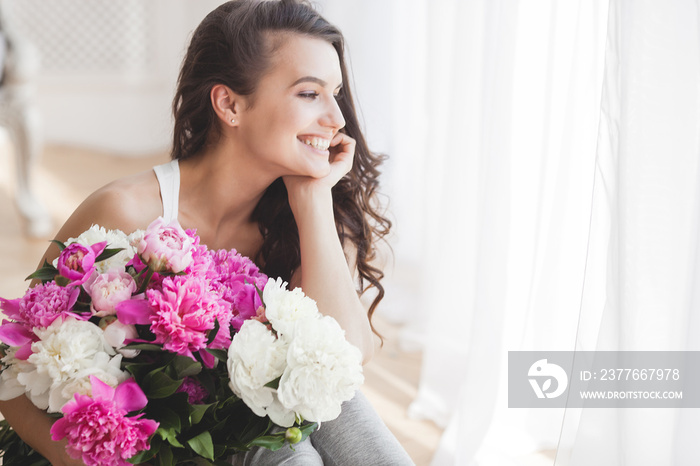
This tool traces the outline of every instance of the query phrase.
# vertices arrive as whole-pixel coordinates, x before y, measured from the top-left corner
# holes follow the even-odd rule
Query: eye
[[[299,94],[300,97],[310,99],[312,100],[318,97],[320,95],[316,92],[312,91],[307,91],[309,92],[303,92]]]

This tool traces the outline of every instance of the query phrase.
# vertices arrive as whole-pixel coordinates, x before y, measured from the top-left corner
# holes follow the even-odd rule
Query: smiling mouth
[[[321,138],[298,138],[301,142],[315,149],[325,151],[329,149],[330,144],[330,140]]]

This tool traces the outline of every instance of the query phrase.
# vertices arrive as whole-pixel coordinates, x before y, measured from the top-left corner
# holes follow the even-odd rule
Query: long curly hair
[[[358,290],[363,293],[370,288],[377,290],[368,311],[370,322],[378,304],[384,296],[383,273],[373,262],[376,256],[376,245],[389,231],[391,223],[384,215],[377,199],[379,167],[385,157],[370,151],[361,130],[348,80],[344,54],[344,40],[341,32],[327,21],[305,0],[234,0],[223,4],[207,15],[194,32],[183,61],[173,102],[174,128],[172,159],[184,159],[199,153],[219,132],[216,116],[210,102],[210,89],[217,84],[224,84],[240,95],[252,95],[261,77],[268,69],[276,47],[265,39],[268,33],[292,32],[322,39],[334,46],[339,58],[344,85],[337,101],[346,123],[342,131],[357,141],[352,170],[335,185],[332,191],[337,232],[342,244],[352,243],[357,251],[355,261],[359,276]],[[301,262],[298,230],[289,204],[285,186],[281,178],[270,185],[254,210],[252,220],[257,222],[264,240],[256,260],[266,274],[281,277],[288,281]]]

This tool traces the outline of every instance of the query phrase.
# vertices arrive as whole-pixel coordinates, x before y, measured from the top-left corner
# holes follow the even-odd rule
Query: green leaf
[[[66,247],[66,245],[62,242],[54,239],[49,242],[56,244],[59,248],[60,251],[63,251]]]
[[[192,425],[194,425],[200,422],[204,415],[209,409],[212,406],[216,405],[216,403],[207,404],[191,405],[188,406],[189,411],[190,421]]]
[[[146,386],[143,391],[149,399],[155,399],[164,398],[174,393],[180,386],[183,380],[174,380],[163,372],[162,371],[162,367],[148,374],[144,379],[144,385]]]
[[[183,448],[185,447],[178,441],[176,437],[181,431],[181,422],[180,417],[177,413],[170,409],[161,405],[154,409],[149,411],[148,415],[159,420],[160,424],[156,432],[161,438],[169,444],[176,447]]]
[[[205,431],[187,441],[188,445],[199,455],[207,459],[214,460],[214,449],[212,439],[210,433],[207,431]]]
[[[263,291],[259,289],[259,288],[256,283],[253,283],[256,291],[262,303],[263,302],[264,304],[263,295]],[[246,282],[247,284],[247,279]]]
[[[266,448],[272,451],[275,451],[281,448],[285,443],[284,432],[277,434],[258,437],[249,443],[250,446],[258,446]]]
[[[122,368],[126,370],[134,376],[138,383],[141,383],[142,379],[152,370],[152,363],[137,363],[131,362],[127,359],[122,359]]]
[[[181,448],[185,447],[177,440],[176,435],[173,431],[169,430],[163,430],[161,431],[157,431],[158,435],[160,435],[162,439],[170,445],[174,447]]]
[[[173,461],[174,459],[172,450],[170,446],[164,444],[159,453],[157,458],[158,460],[158,464],[162,466],[171,466],[175,463]]]
[[[105,260],[110,258],[122,251],[125,248],[107,248],[103,250],[103,251],[95,260],[95,262],[97,262]]]
[[[157,419],[160,424],[157,431],[165,441],[165,437],[162,436],[162,431],[174,431],[176,434],[180,432],[181,426],[180,418],[177,413],[166,407],[160,406],[155,410],[149,413],[149,415]]]
[[[68,278],[58,275],[53,279],[56,284],[60,286],[65,287],[70,283],[70,280]]]
[[[150,441],[150,449],[141,451],[127,460],[129,463],[136,464],[140,464],[145,463],[153,458],[159,451],[162,444],[160,438],[156,437],[152,437]]]
[[[45,259],[44,265],[33,273],[28,276],[25,280],[29,280],[38,279],[44,282],[53,280],[58,273],[58,271],[53,265],[49,263]]]
[[[281,376],[265,384],[265,387],[268,387],[274,389],[278,389],[281,378]]]
[[[182,378],[199,374],[202,370],[202,364],[186,356],[177,355],[171,362],[170,364],[173,368],[177,377]]]
[[[307,423],[299,427],[302,432],[302,441],[304,440],[318,428],[318,423],[316,422],[312,422],[314,423]]]
[[[213,342],[217,335],[220,328],[219,320],[215,320],[215,325],[213,329],[209,332],[208,338],[206,344],[206,346],[208,346]]]
[[[228,360],[228,354],[226,350],[218,349],[214,349],[206,348],[205,350],[216,357],[219,360],[225,362]]]
[[[132,349],[146,351],[162,351],[163,349],[161,345],[154,344],[148,343],[131,343],[125,346],[121,349]]]

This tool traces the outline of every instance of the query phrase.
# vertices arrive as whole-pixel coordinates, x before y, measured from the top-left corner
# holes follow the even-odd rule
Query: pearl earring
[[[233,119],[230,120],[232,124],[235,124],[235,119],[231,118]]]

